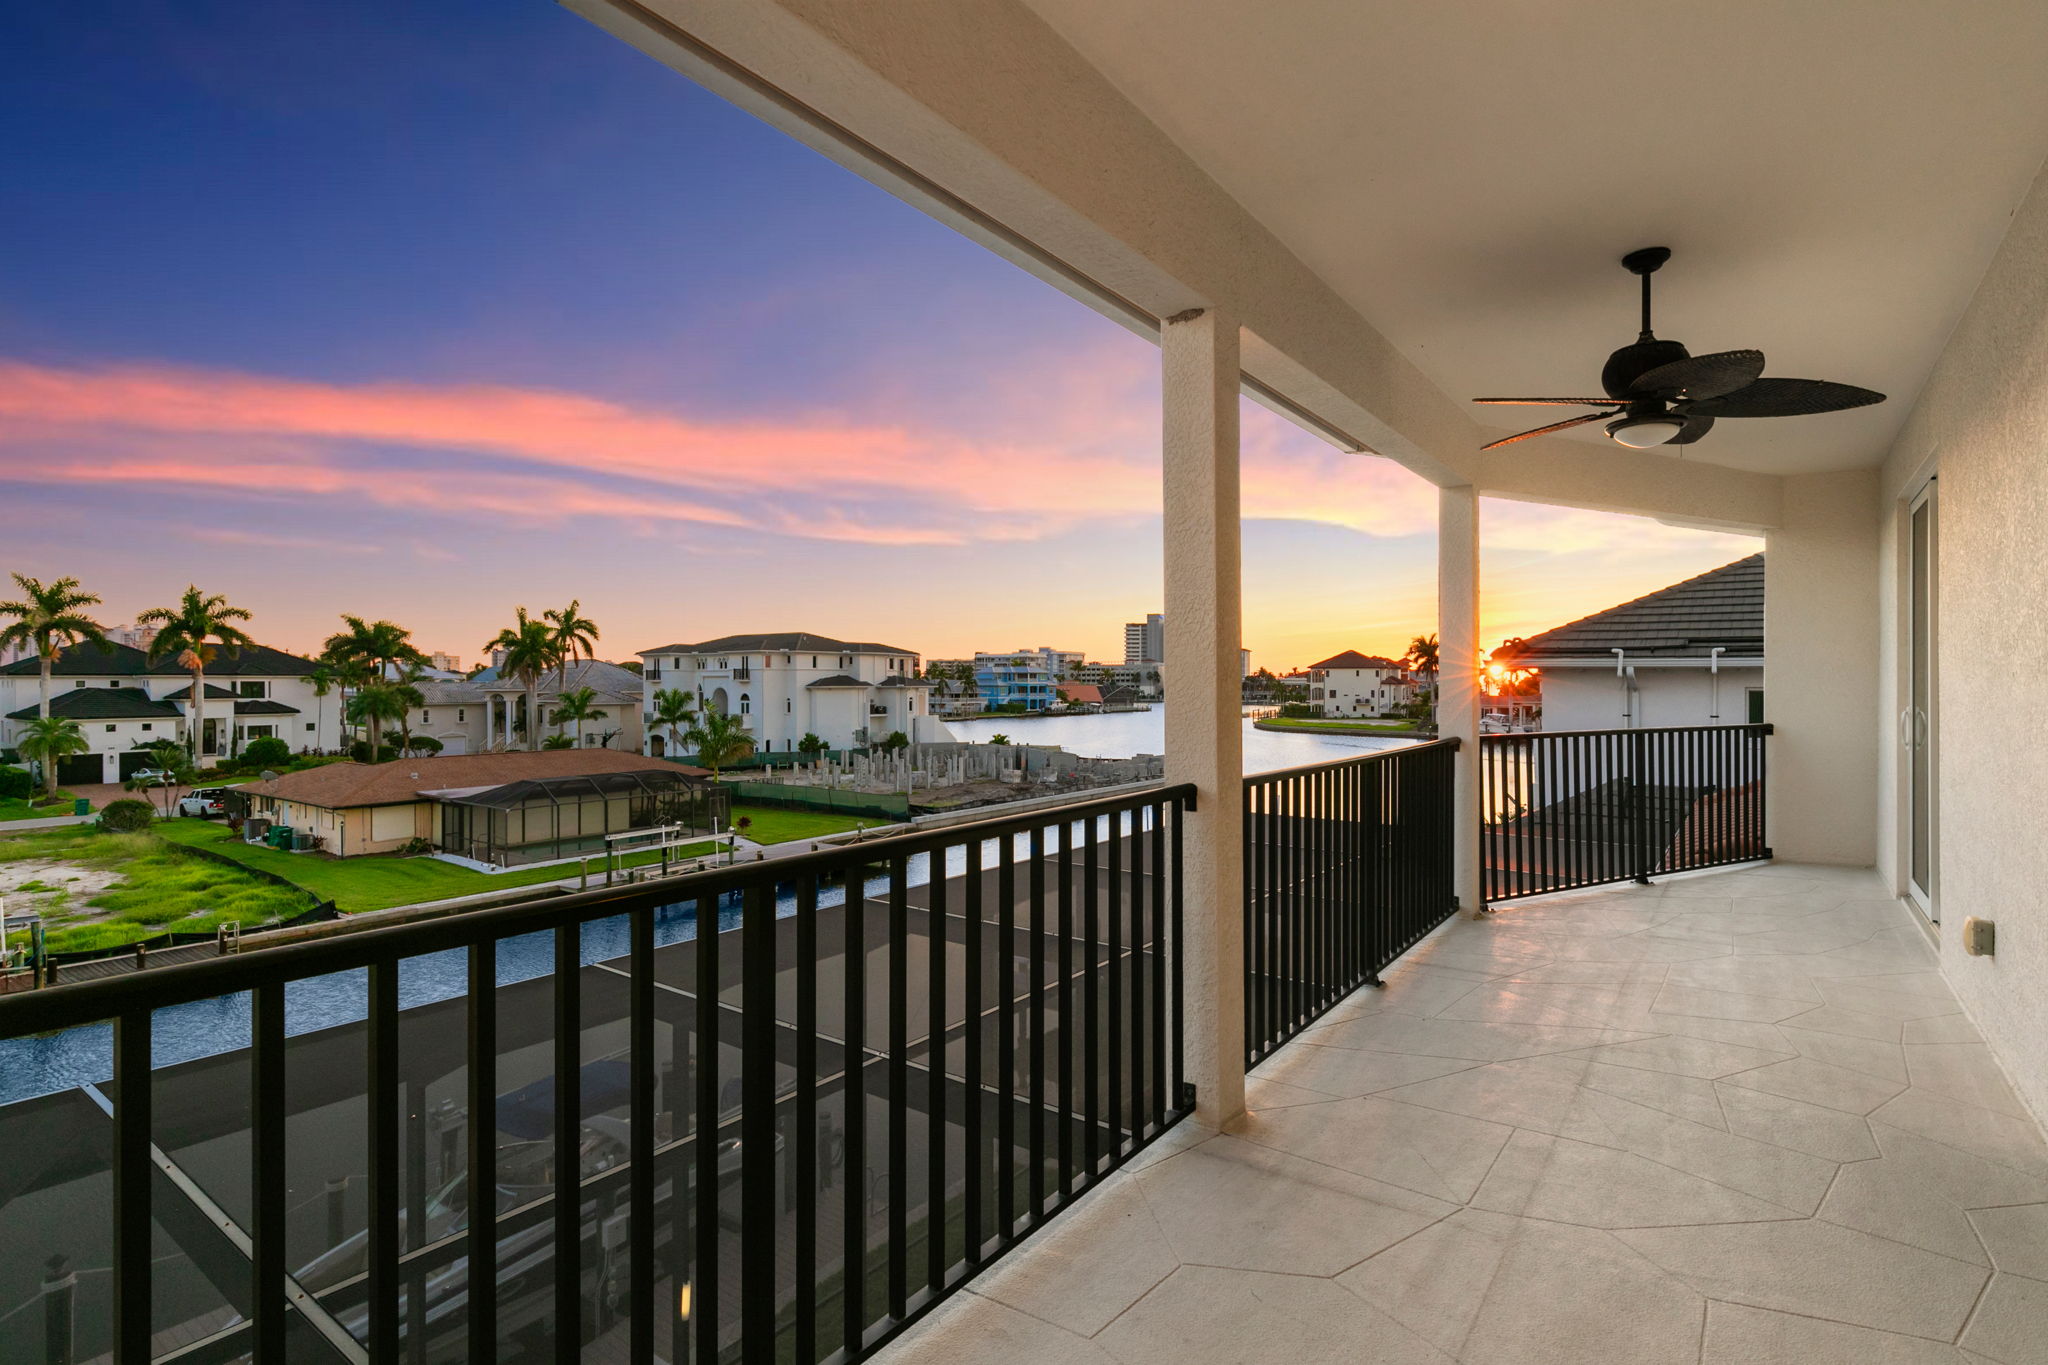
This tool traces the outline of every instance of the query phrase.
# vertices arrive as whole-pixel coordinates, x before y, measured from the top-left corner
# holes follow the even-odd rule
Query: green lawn
[[[891,822],[872,815],[857,816],[825,811],[800,810],[741,804],[735,804],[731,810],[735,822],[744,817],[752,820],[742,836],[757,843],[774,844],[800,839],[814,838],[850,832],[862,827],[871,828]]]
[[[351,914],[572,878],[579,873],[575,863],[528,868],[495,874],[483,873],[428,857],[367,856],[341,859],[309,854],[295,854],[248,844],[230,835],[222,823],[190,819],[160,821],[155,831],[168,840],[204,847],[248,865],[283,876]],[[671,851],[671,859],[689,859],[714,851],[708,840]],[[660,861],[657,853],[642,853],[621,860],[621,866],[642,866]],[[601,866],[601,859],[593,858],[593,876]]]
[[[1267,728],[1311,730],[1339,730],[1413,732],[1417,727],[1417,722],[1405,720],[1367,720],[1276,718],[1261,719],[1258,723]]]
[[[89,826],[73,826],[0,840],[0,863],[49,858],[64,860],[59,868],[40,871],[37,877],[17,887],[11,900],[18,909],[34,909],[43,919],[51,952],[73,952],[115,947],[166,932],[203,933],[230,919],[250,928],[311,909],[313,897],[253,878],[234,869],[184,855],[145,834],[104,834]],[[85,889],[84,882],[116,872],[119,878],[96,892]]]
[[[0,822],[50,818],[72,815],[72,794],[61,789],[55,798],[38,807],[25,800],[14,798],[0,799]],[[43,799],[39,792],[36,799]]]

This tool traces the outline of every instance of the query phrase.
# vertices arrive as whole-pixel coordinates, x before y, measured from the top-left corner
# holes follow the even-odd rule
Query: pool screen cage
[[[529,864],[605,853],[607,835],[666,826],[709,834],[730,828],[730,793],[717,783],[678,771],[653,770],[519,781],[473,794],[441,797],[441,851],[498,866]]]

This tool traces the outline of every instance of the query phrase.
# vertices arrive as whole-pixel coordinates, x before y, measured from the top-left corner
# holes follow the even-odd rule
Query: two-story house
[[[493,666],[468,679],[416,682],[423,703],[411,718],[413,734],[430,736],[440,742],[443,755],[528,749],[524,718],[525,694],[524,683]],[[589,688],[594,694],[590,713],[580,726],[580,747],[642,751],[644,731],[641,680],[633,671],[608,662],[587,660],[569,663],[565,674],[551,671],[540,679],[537,691],[543,741],[557,732],[575,740],[579,732],[577,724],[554,720],[564,693]]]
[[[111,640],[106,646],[79,645],[65,650],[53,666],[51,714],[76,720],[93,748],[60,761],[58,779],[65,784],[122,781],[149,761],[140,746],[165,738],[186,741],[191,713],[191,674],[171,657],[152,663],[144,650]],[[202,763],[230,756],[252,739],[267,737],[282,739],[295,751],[326,751],[340,747],[341,699],[336,691],[321,695],[309,678],[317,668],[312,660],[259,644],[217,653],[206,669],[206,693],[196,754]],[[39,661],[32,656],[0,668],[0,747],[12,747],[24,723],[39,714]]]
[[[915,742],[947,742],[953,737],[930,710],[931,681],[913,676],[919,669],[919,654],[893,645],[849,641],[803,632],[733,635],[698,643],[675,643],[640,652],[645,709],[652,715],[656,691],[679,690],[698,696],[701,709],[738,716],[761,753],[792,752],[806,733],[814,733],[835,749],[900,731]],[[688,748],[651,725],[645,751],[657,755]]]
[[[1309,666],[1309,703],[1324,717],[1369,717],[1382,715],[1413,698],[1414,687],[1403,665],[1385,657],[1364,655],[1352,649]]]

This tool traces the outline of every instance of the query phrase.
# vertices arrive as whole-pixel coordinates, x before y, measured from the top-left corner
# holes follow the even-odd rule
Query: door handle
[[[1900,746],[1910,750],[1913,746],[1911,727],[1912,707],[1900,711],[1898,726]]]

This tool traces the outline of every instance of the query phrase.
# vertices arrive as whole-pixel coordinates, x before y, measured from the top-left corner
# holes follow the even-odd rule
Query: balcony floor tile
[[[1186,1122],[889,1349],[889,1362],[1129,1362],[1198,1365],[1376,1360],[1406,1365],[1665,1365],[1973,1365],[2048,1361],[2048,1147],[1939,973],[1922,931],[1867,871],[1778,865],[1541,899],[1449,925],[1262,1065],[1249,1080],[1250,1114],[1221,1134]]]

